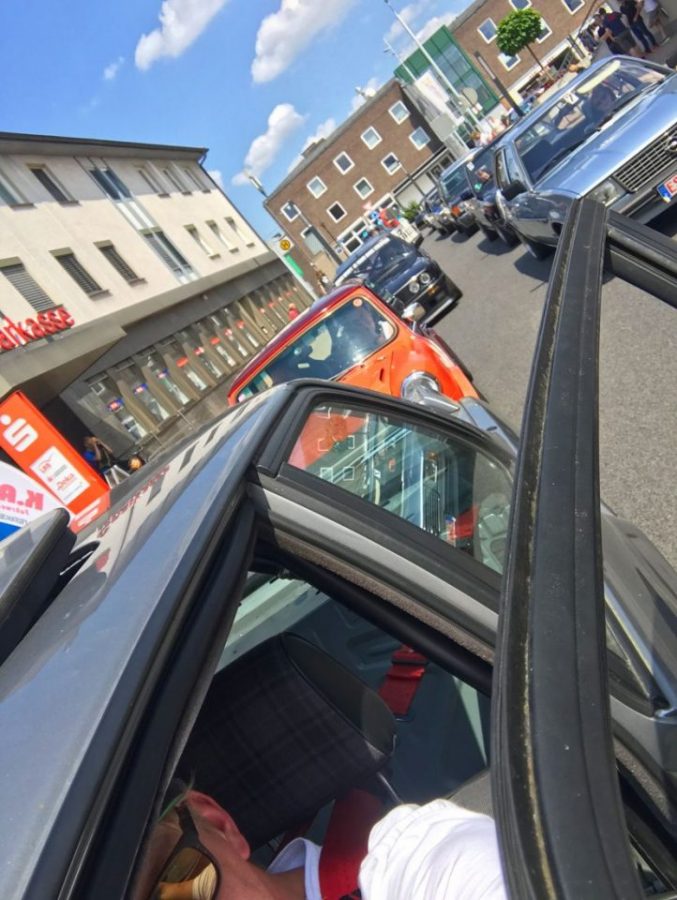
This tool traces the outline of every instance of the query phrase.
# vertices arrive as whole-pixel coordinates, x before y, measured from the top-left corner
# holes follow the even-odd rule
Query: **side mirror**
[[[517,180],[509,183],[505,188],[502,188],[502,196],[509,202],[519,195],[526,192],[526,187],[522,182]]]
[[[422,304],[415,301],[407,306],[403,311],[400,317],[405,321],[413,324],[421,320],[425,314],[425,310]]]

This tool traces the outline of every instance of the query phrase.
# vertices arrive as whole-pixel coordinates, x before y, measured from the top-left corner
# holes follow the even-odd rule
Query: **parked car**
[[[667,67],[627,57],[616,56],[599,60],[536,108],[523,122],[515,126],[502,142],[496,157],[496,172],[499,191],[497,202],[508,222],[533,256],[541,257],[556,245],[570,205],[576,197],[588,196],[640,222],[648,223],[674,203],[677,196],[677,74]]]
[[[471,196],[467,203],[474,218],[485,237],[491,241],[498,237],[509,246],[515,245],[518,240],[496,201],[497,188],[494,176],[494,156],[496,148],[505,136],[501,135],[486,146],[479,149],[464,163],[464,170]]]
[[[6,900],[151,897],[164,870],[167,857],[148,859],[149,836],[167,809],[164,798],[173,775],[189,776],[233,815],[263,865],[271,858],[268,842],[306,822],[353,786],[372,792],[377,816],[393,804],[446,796],[495,816],[508,897],[592,900],[673,893],[677,886],[675,732],[677,725],[676,574],[637,530],[605,512],[606,621],[601,586],[602,558],[594,526],[599,509],[591,434],[568,456],[570,435],[552,404],[580,422],[579,407],[556,390],[529,395],[526,438],[517,461],[486,407],[472,401],[447,407],[449,414],[331,382],[295,382],[255,397],[147,464],[132,484],[117,487],[112,510],[74,538],[62,510],[49,514],[1,544],[0,718],[3,791],[0,842]],[[543,328],[532,389],[551,382],[540,362],[560,361],[562,327],[595,344],[595,327],[582,328],[567,304],[548,304],[546,314],[562,315],[561,328]],[[395,718],[375,689],[389,679],[420,683],[406,713]],[[564,261],[552,284],[571,284],[567,299],[591,297],[578,291],[580,271]],[[577,395],[595,423],[595,398],[586,381]],[[557,372],[577,379],[580,367],[564,365]],[[366,824],[355,815],[348,828]]]
[[[362,284],[350,282],[322,298],[276,335],[241,371],[230,386],[228,399],[231,405],[280,383],[307,377],[331,379],[399,396],[405,396],[421,381],[435,385],[448,397],[476,396],[469,374],[452,351],[428,325],[416,323],[416,318],[423,318],[423,309],[417,302],[409,305],[406,322]]]
[[[477,151],[472,151],[468,155],[456,161],[441,173],[440,184],[449,213],[451,221],[451,230],[467,236],[477,231],[478,226],[469,203],[474,194],[468,184],[465,172],[465,164],[473,158]]]
[[[338,286],[349,280],[360,279],[399,314],[414,300],[422,305],[428,315],[434,314],[436,320],[453,308],[462,295],[462,291],[454,282],[427,253],[391,234],[382,232],[368,239],[344,261],[338,266],[334,284]]]

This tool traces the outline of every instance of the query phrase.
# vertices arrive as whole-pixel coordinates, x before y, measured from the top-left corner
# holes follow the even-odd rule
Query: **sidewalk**
[[[674,20],[664,25],[666,33],[669,35],[669,40],[655,49],[654,51],[647,55],[647,59],[655,62],[665,64],[673,68],[677,67],[677,21]]]

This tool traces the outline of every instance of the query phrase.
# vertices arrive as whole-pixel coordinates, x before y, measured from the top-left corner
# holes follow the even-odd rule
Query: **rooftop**
[[[201,161],[208,152],[206,148],[107,140],[102,139],[5,132],[0,132],[0,151],[9,154],[24,154],[28,151],[57,156],[96,155],[104,154],[108,157],[123,157],[150,158],[165,157],[174,159],[178,158]]]

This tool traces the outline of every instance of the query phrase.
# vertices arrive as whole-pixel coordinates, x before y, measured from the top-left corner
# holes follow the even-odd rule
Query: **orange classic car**
[[[228,401],[232,405],[280,383],[300,378],[330,379],[396,396],[412,398],[418,387],[432,388],[453,399],[477,396],[469,374],[454,354],[431,328],[398,317],[363,284],[348,283],[334,290],[292,321],[258,353],[238,375],[230,387]]]

